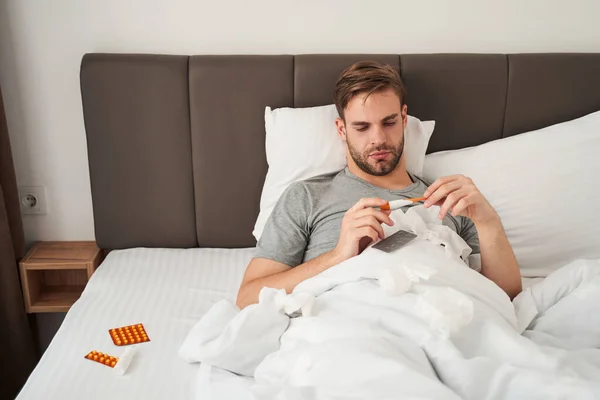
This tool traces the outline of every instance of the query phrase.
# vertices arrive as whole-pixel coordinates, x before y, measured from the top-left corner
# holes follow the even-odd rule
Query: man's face
[[[366,98],[367,94],[360,94],[351,99],[344,111],[345,121],[338,119],[336,123],[340,135],[347,145],[348,151],[352,159],[361,170],[371,175],[378,176],[384,176],[394,171],[400,162],[404,146],[404,131],[407,121],[407,109],[406,105],[401,106],[399,98],[392,89],[373,93]]]

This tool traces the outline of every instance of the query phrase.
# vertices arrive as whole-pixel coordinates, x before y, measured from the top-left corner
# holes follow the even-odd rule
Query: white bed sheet
[[[18,397],[19,400],[32,399],[183,399],[192,397],[199,368],[199,364],[188,364],[178,356],[178,350],[190,329],[213,304],[223,298],[234,299],[245,269],[255,249],[153,249],[137,248],[111,252],[89,281],[80,299],[73,305],[56,335]],[[114,346],[107,331],[111,328],[143,322],[151,341],[138,345],[138,351],[126,374],[119,377],[112,368],[84,359],[89,350],[98,350],[118,357],[126,348]]]
[[[137,248],[111,252],[92,277],[81,297],[71,308],[59,330],[19,395],[18,400],[33,399],[138,399],[185,399],[208,391],[213,398],[252,398],[247,388],[252,383],[224,372],[213,370],[210,387],[199,381],[199,364],[189,364],[178,356],[178,350],[193,325],[218,301],[224,298],[234,300],[246,266],[254,253],[254,249],[157,249]],[[90,350],[98,350],[118,357],[126,348],[113,345],[108,333],[110,328],[143,322],[151,341],[137,346],[138,353],[124,376],[118,376],[111,368],[83,359]],[[524,279],[524,288],[536,281]]]

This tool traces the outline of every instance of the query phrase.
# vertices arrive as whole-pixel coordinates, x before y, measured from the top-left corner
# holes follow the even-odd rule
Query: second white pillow
[[[600,257],[600,216],[596,211],[600,190],[598,179],[600,175],[600,163],[597,158],[600,153],[600,111],[580,118],[526,133],[497,140],[466,149],[435,153],[427,156],[424,171],[424,178],[433,180],[441,176],[461,174],[471,177],[479,189],[499,214],[518,261],[523,277],[545,277],[557,269],[577,259],[592,259]]]

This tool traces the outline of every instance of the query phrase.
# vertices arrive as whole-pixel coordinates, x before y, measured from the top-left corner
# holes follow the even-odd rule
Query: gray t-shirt
[[[280,197],[267,222],[257,246],[255,257],[273,260],[293,267],[308,261],[335,248],[338,242],[342,221],[346,211],[362,198],[369,197],[379,197],[389,201],[422,196],[430,184],[415,176],[409,175],[414,183],[401,190],[389,190],[375,186],[356,176],[346,168],[339,172],[320,176],[291,184]],[[447,214],[442,223],[449,227],[463,238],[475,253],[479,253],[479,242],[477,232],[472,221],[464,217]],[[405,212],[412,205],[402,209]]]

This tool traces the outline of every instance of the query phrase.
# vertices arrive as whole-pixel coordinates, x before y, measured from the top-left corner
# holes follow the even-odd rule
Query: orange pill
[[[86,358],[91,359],[93,359],[93,355],[91,353],[87,355]]]
[[[94,355],[93,358],[94,361],[97,361],[98,359],[98,355]]]
[[[118,364],[119,359],[120,358],[115,358],[115,360]]]
[[[92,350],[92,354],[97,354],[97,351],[94,350],[93,352]]]
[[[100,357],[99,362],[104,363],[105,358],[104,357]]]
[[[114,361],[113,362],[112,360],[111,365],[113,368],[116,364],[116,362]]]
[[[136,342],[140,343],[138,342],[141,342],[141,340],[142,339],[138,338],[137,337]]]
[[[105,360],[105,365],[110,365],[111,361],[108,359]]]
[[[128,344],[128,340],[126,338],[123,342],[124,344]]]
[[[115,357],[114,356],[110,356],[110,360],[113,361],[115,360]]]

